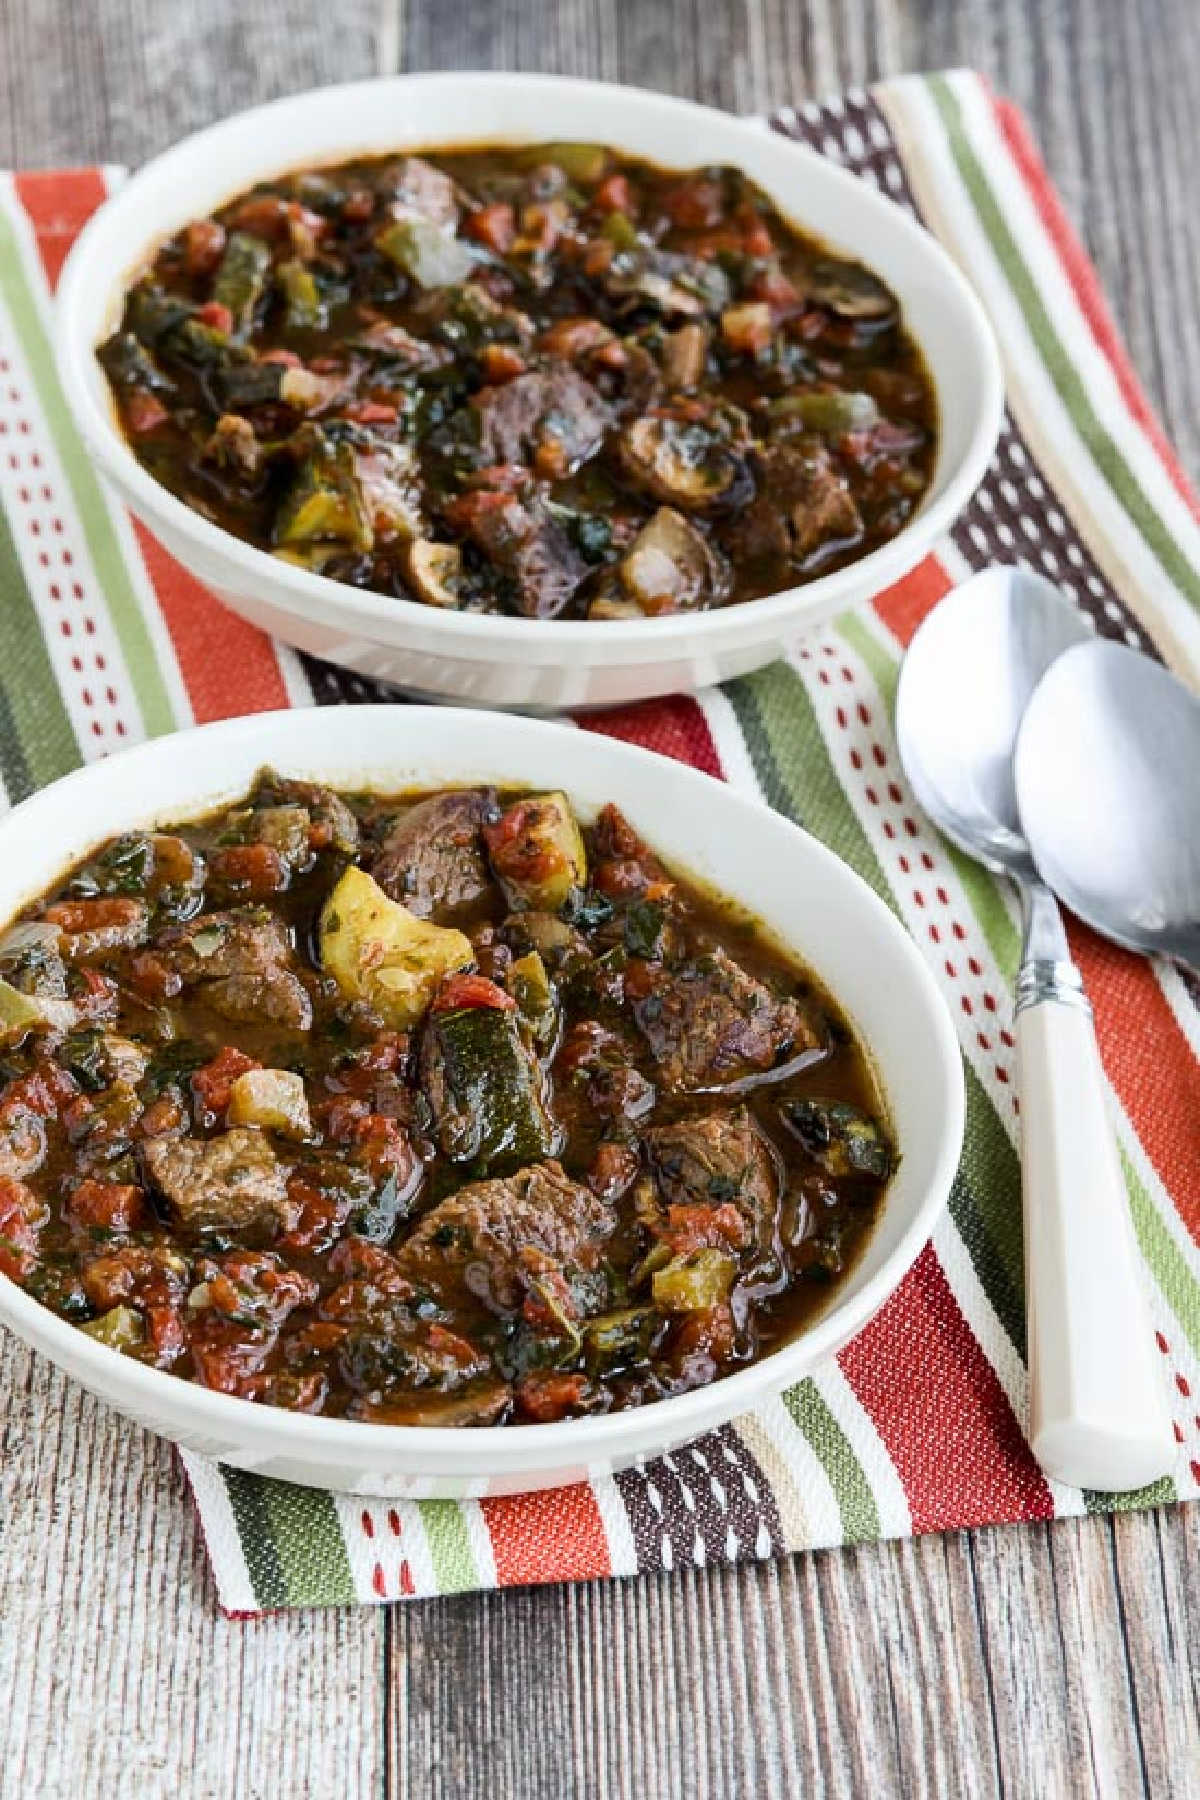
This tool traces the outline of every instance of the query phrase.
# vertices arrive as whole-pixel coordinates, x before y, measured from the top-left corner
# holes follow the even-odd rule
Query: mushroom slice
[[[861,264],[824,257],[814,265],[808,277],[807,298],[840,318],[871,330],[880,330],[899,323],[899,305],[895,295]]]
[[[735,509],[745,504],[753,495],[753,479],[745,458],[733,449],[705,423],[669,413],[658,412],[637,419],[622,433],[618,447],[622,468],[635,485],[668,504],[689,512],[708,512]]]
[[[719,264],[683,254],[652,248],[619,252],[603,280],[609,295],[632,306],[645,302],[667,317],[700,318],[717,314],[728,304],[731,296],[729,279]]]
[[[660,507],[641,531],[622,560],[610,574],[589,609],[589,617],[615,619],[700,609],[719,604],[728,589],[728,573],[723,560],[697,526],[669,507]]]
[[[458,546],[429,539],[417,538],[410,542],[405,552],[405,574],[418,599],[428,604],[445,609],[456,609],[459,604],[459,589],[462,573],[462,553]]]

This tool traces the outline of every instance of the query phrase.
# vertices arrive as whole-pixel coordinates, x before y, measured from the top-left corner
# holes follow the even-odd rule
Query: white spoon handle
[[[1032,1448],[1047,1473],[1071,1485],[1108,1490],[1136,1489],[1166,1474],[1175,1459],[1173,1438],[1143,1293],[1125,1185],[1104,1100],[1104,1083],[1090,1008],[1081,994],[1035,1000],[1017,1013],[1016,1028],[1020,1069],[1024,1234]]]

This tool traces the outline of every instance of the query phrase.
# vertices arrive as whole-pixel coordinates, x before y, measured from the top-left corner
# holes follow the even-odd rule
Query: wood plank
[[[383,1790],[384,1614],[374,1609],[291,1612],[241,1622],[221,1616],[181,1467],[171,1448],[108,1410],[3,1331],[0,1335],[0,1391],[7,1397],[0,1435],[0,1538],[3,1544],[0,1683],[6,1702],[0,1730],[0,1792],[17,1796],[136,1796],[136,1800],[222,1800],[295,1794],[366,1796]]]
[[[378,72],[381,46],[393,39],[391,6],[378,0],[340,0],[335,14],[300,0],[205,0],[204,6],[162,5],[153,0],[97,0],[79,7],[66,0],[7,0],[0,12],[0,164],[51,166],[93,160],[137,164],[182,135],[221,116],[288,92]]]

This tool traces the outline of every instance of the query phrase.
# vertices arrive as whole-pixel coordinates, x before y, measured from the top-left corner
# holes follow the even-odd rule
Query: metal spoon
[[[1200,700],[1155,661],[1120,644],[1093,640],[1062,655],[1038,686],[1021,724],[1013,766],[1021,820],[1039,871],[1071,910],[1099,931],[1134,950],[1164,954],[1200,970]]]
[[[1025,932],[1016,992],[1016,1031],[1020,1081],[1030,1443],[1046,1473],[1075,1486],[1121,1490],[1142,1486],[1167,1472],[1175,1457],[1138,1271],[1124,1183],[1105,1106],[1104,1083],[1090,1012],[1053,897],[1038,875],[1018,810],[1011,760],[1022,715],[1039,681],[1058,657],[1091,636],[1085,622],[1050,583],[1018,568],[993,568],[967,581],[938,605],[915,634],[901,668],[896,719],[900,756],[918,800],[943,833],[964,852],[1017,883]]]

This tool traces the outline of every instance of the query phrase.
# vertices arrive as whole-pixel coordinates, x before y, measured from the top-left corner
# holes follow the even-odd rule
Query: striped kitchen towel
[[[1133,1497],[1084,1493],[1046,1481],[1028,1450],[1011,991],[1019,940],[1010,894],[943,844],[917,810],[897,760],[890,719],[899,653],[926,610],[961,576],[992,561],[1024,561],[1055,579],[1102,632],[1151,651],[1200,680],[1200,529],[1195,501],[1138,389],[1091,271],[1016,111],[969,73],[905,79],[775,116],[770,126],[842,162],[926,221],[969,275],[997,327],[1007,370],[1010,413],[989,476],[952,532],[914,573],[867,608],[802,641],[783,661],[723,689],[586,719],[585,724],[693,763],[763,799],[822,838],[887,900],[915,936],[957,1019],[967,1076],[968,1126],[963,1162],[946,1213],[904,1285],[840,1357],[760,1411],[638,1471],[534,1496],[466,1501],[369,1502],[291,1487],[186,1457],[223,1604],[232,1611],[398,1598],[770,1555],[888,1535],[1194,1499],[1200,1488],[1200,1014],[1183,978],[1072,931],[1073,947],[1090,989],[1179,1450],[1174,1476]],[[48,336],[53,287],[70,240],[116,176],[94,170],[0,178],[0,776],[10,803],[73,766],[152,732],[261,708],[386,699],[367,682],[294,654],[224,611],[102,489],[71,429],[53,371]]]

